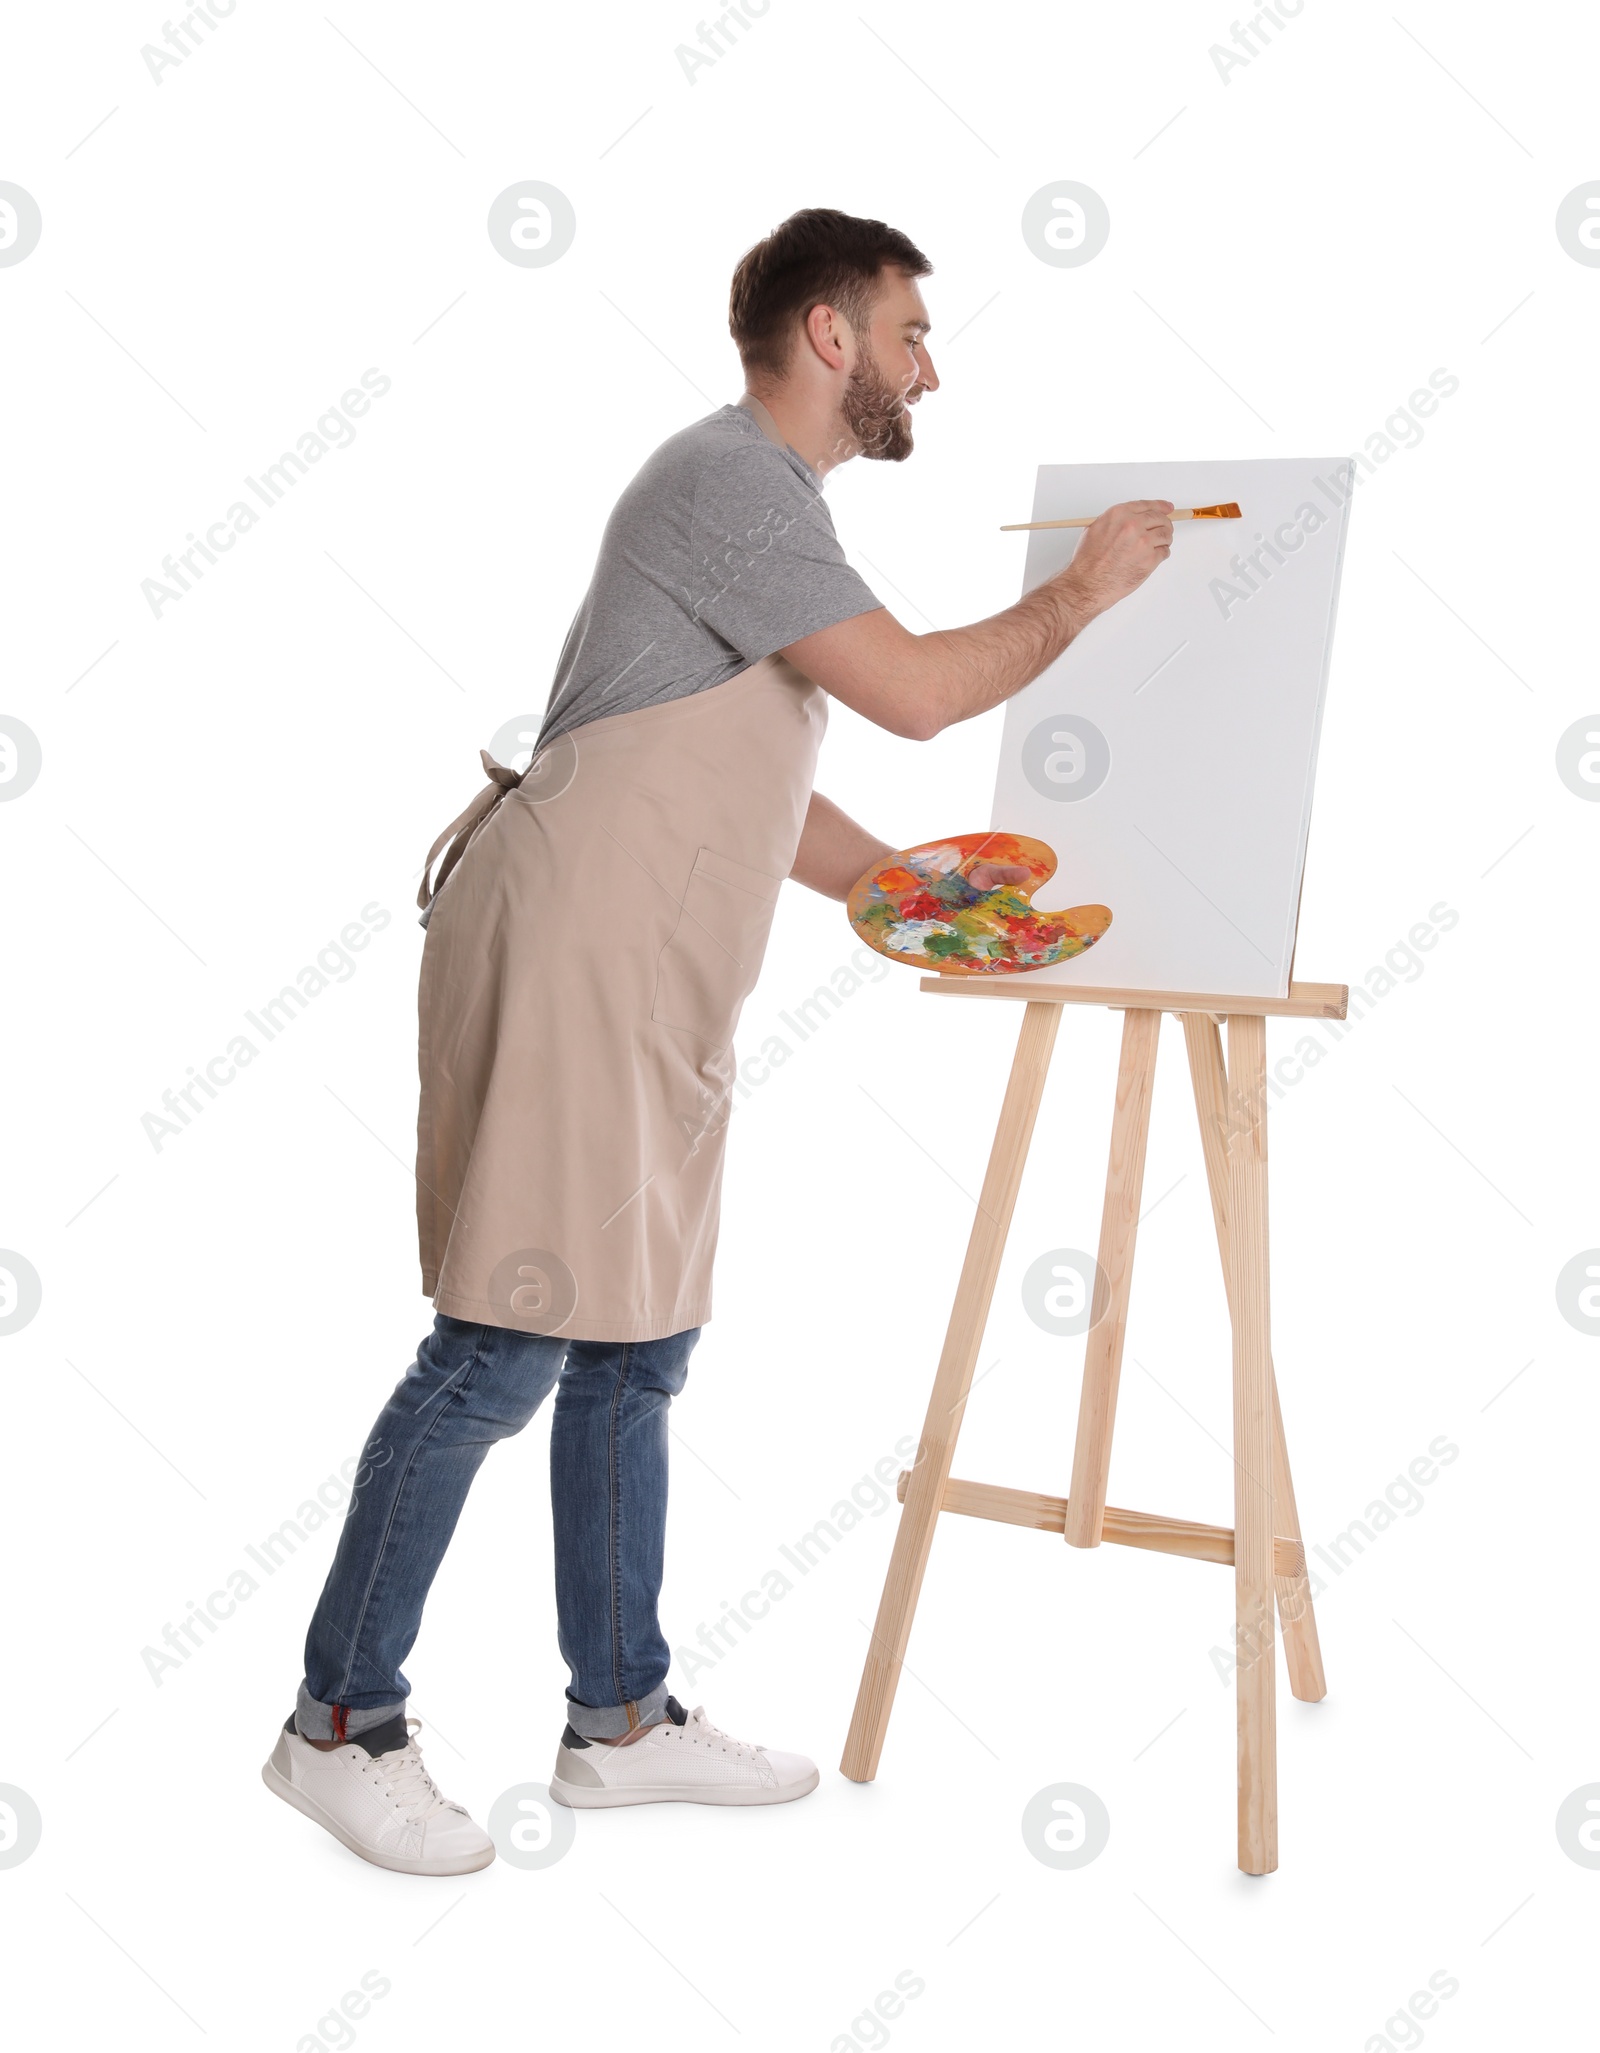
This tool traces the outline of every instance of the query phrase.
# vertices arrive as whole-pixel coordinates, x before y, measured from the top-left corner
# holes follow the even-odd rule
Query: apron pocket
[[[723,1049],[730,1043],[743,1002],[757,980],[782,880],[701,847],[686,888],[678,922],[659,958],[651,1019]]]

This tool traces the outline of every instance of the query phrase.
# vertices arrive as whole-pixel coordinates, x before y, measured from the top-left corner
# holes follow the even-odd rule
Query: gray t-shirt
[[[772,417],[748,400],[724,406],[662,443],[623,492],[606,525],[593,578],[565,641],[539,737],[540,743],[592,720],[688,696],[721,684],[761,659],[812,633],[882,605],[847,562],[823,502],[820,480],[799,455],[761,424]]]

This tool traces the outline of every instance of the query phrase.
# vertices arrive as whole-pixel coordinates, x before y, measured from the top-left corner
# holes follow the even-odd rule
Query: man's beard
[[[907,400],[925,390],[917,383],[902,394],[885,380],[875,361],[864,353],[849,379],[841,409],[845,425],[866,459],[900,462],[913,451],[913,429]]]

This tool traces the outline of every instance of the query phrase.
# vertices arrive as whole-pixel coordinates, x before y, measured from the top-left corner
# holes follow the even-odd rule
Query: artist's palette
[[[854,885],[846,903],[851,925],[871,947],[891,960],[947,975],[1006,975],[1048,966],[1079,956],[1108,930],[1113,916],[1104,905],[1085,905],[1047,913],[1032,906],[1031,895],[1056,872],[1056,854],[1040,840],[990,830],[923,844],[882,859]],[[993,874],[996,868],[1022,873],[1003,880]]]

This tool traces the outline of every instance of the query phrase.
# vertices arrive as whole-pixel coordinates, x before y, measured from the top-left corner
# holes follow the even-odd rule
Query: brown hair
[[[889,265],[914,278],[928,275],[933,268],[925,255],[903,234],[879,220],[854,217],[833,209],[811,208],[793,214],[742,256],[735,270],[730,291],[729,327],[747,374],[762,372],[780,376],[787,370],[793,352],[796,327],[819,302],[834,306],[860,335],[870,315],[880,271]]]

